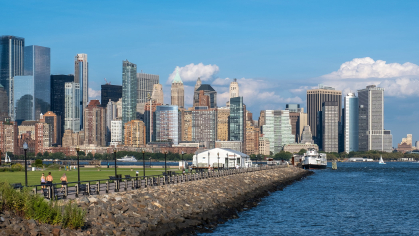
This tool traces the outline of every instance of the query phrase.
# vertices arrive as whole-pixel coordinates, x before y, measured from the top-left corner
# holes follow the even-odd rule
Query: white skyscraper
[[[358,147],[359,141],[358,142],[359,126],[358,124],[359,114],[358,110],[359,106],[358,99],[354,93],[350,93],[344,97],[343,129],[344,137],[344,150],[347,154],[352,151],[358,151]]]
[[[75,57],[75,71],[74,82],[79,84],[80,86],[80,101],[82,102],[80,105],[80,118],[81,130],[83,127],[83,120],[84,108],[87,107],[88,103],[88,65],[87,54],[77,54]]]
[[[239,97],[239,86],[237,80],[238,79],[234,79],[233,82],[230,83],[230,90],[229,88],[230,94],[230,98]]]
[[[70,83],[65,83],[65,124],[64,128],[66,129],[70,129],[74,132],[79,132],[80,130],[80,85],[81,84],[72,82]]]

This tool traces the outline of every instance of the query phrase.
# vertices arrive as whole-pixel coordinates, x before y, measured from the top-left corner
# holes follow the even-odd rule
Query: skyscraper
[[[359,104],[359,151],[363,151],[374,150],[381,151],[390,150],[389,147],[384,146],[384,89],[377,87],[374,85],[369,85],[364,89],[358,90]]]
[[[62,126],[56,129],[60,129],[60,135],[61,133],[60,142],[61,144],[61,139],[64,133],[65,117],[65,83],[75,82],[74,81],[74,75],[51,75],[51,108],[50,110],[58,116],[60,117],[60,126]]]
[[[124,141],[124,145],[128,146],[137,147],[144,147],[146,143],[145,142],[145,126],[143,121],[137,120],[131,120],[124,125],[124,135],[125,139]]]
[[[196,142],[200,142],[204,143],[205,147],[210,148],[215,148],[215,142],[217,139],[217,109],[213,108],[203,107],[196,106],[192,111],[192,141]]]
[[[337,101],[327,101],[323,103],[321,113],[322,111],[322,130],[317,132],[322,132],[322,147],[323,151],[328,152],[338,152],[339,145],[338,128],[339,114],[340,110]]]
[[[193,107],[198,106],[199,106],[199,93],[198,89],[201,85],[202,83],[200,79],[200,77],[198,77],[197,81],[194,88],[193,106]]]
[[[230,99],[232,98],[239,97],[239,86],[237,82],[237,79],[234,79],[233,82],[230,83],[230,87],[229,89],[230,95]]]
[[[57,145],[61,145],[62,138],[61,129],[61,123],[60,125],[61,120],[60,116],[58,116],[52,112],[50,111],[48,111],[48,112],[42,115],[40,121],[42,123],[50,124],[49,125],[49,132],[51,137],[51,141],[50,143],[51,145],[55,144]]]
[[[80,86],[80,112],[79,110],[80,116],[80,125],[81,125],[80,129],[83,129],[84,119],[83,121],[84,109],[88,104],[88,61],[87,54],[77,54],[75,57],[75,73],[74,82],[79,84]]]
[[[245,147],[245,131],[246,133],[245,124],[246,119],[245,115],[246,113],[245,108],[243,102],[243,97],[233,97],[235,98],[230,98],[230,108],[229,129],[229,140],[232,141],[242,141],[243,143],[243,147]]]
[[[7,92],[1,84],[0,85],[0,122],[5,120],[6,117],[8,117],[9,108]]]
[[[290,121],[292,129],[292,133],[295,137],[295,142],[300,142],[303,129],[307,124],[307,115],[308,114],[304,113],[304,108],[300,108],[300,104],[286,104],[286,108],[289,112]]]
[[[358,151],[359,139],[358,141],[359,132],[359,128],[358,124],[359,118],[359,114],[358,110],[359,106],[358,99],[354,93],[348,93],[344,98],[344,106],[343,121],[344,143],[344,151],[347,153],[354,151],[354,152]]]
[[[217,92],[208,84],[202,84],[194,93],[194,105],[197,106],[199,105],[199,94],[201,90],[203,90],[205,95],[209,96],[210,100],[210,107],[208,108],[217,108]]]
[[[151,98],[153,100],[157,102],[155,103],[159,103],[164,104],[164,96],[162,86],[161,84],[154,84],[153,86],[153,90]]]
[[[178,106],[172,105],[165,105],[161,106],[157,106],[156,111],[156,141],[167,141],[171,140],[174,145],[178,145],[180,138],[179,115]]]
[[[136,75],[138,88],[137,89],[137,103],[146,103],[148,100],[148,95],[151,96],[153,91],[153,85],[159,83],[159,75],[148,74],[144,73],[137,73]]]
[[[25,39],[20,37],[12,36],[0,36],[0,83],[4,88],[7,93],[8,99],[8,116],[13,119],[14,115],[14,83],[13,81],[15,76],[24,75],[24,53]]]
[[[124,125],[128,122],[135,119],[136,117],[137,90],[137,68],[136,64],[131,63],[127,60],[123,61],[122,82],[122,124]]]
[[[85,136],[84,145],[89,145],[91,144],[97,146],[106,146],[106,140],[105,142],[106,133],[105,110],[105,108],[103,108],[98,100],[91,100],[88,105],[84,110],[85,114],[84,124],[84,128]]]
[[[319,111],[321,111],[323,103],[327,101],[334,101],[338,102],[339,112],[339,121],[341,121],[341,110],[342,106],[341,104],[342,96],[342,92],[334,89],[335,88],[319,85],[318,89],[307,90],[307,108],[308,124],[312,131],[313,136],[317,138],[317,115]],[[322,142],[319,139],[318,142]]]
[[[118,85],[114,85],[106,84],[105,85],[101,85],[101,105],[102,107],[106,107],[109,101],[117,102],[121,97],[122,99],[122,86]]]
[[[171,89],[171,105],[174,105],[180,107],[178,108],[183,108],[184,106],[184,86],[178,71],[177,69],[175,77],[172,82]]]
[[[71,82],[69,83],[65,83],[65,127],[64,125],[65,130],[70,129],[74,132],[79,132],[80,130],[80,97],[81,99],[80,92],[80,83]]]
[[[217,140],[222,141],[228,141],[229,129],[229,123],[230,109],[228,108],[218,108],[217,123]]]
[[[290,123],[289,112],[288,110],[267,110],[264,112],[265,116],[265,125],[262,126],[262,132],[264,139],[268,140],[270,144],[269,147],[271,153],[275,154],[281,151],[284,145],[291,144],[295,142],[295,138],[292,134],[292,128]]]
[[[26,46],[24,52],[24,76],[33,76],[33,86],[34,102],[34,120],[38,120],[41,113],[45,113],[50,110],[50,91],[51,87],[50,74],[50,48],[38,46],[30,45],[32,46]]]

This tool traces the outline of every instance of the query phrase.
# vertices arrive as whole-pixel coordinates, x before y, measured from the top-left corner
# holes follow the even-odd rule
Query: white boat
[[[382,156],[380,156],[379,164],[386,164],[383,160]]]
[[[309,148],[302,158],[302,167],[305,169],[326,169],[327,165],[327,157],[325,153],[319,153],[313,148]]]
[[[120,159],[117,159],[117,161],[122,162],[137,162],[137,159],[134,157],[132,156],[128,157],[127,155],[122,158]]]
[[[11,159],[10,158],[7,154],[7,153],[6,151],[5,159],[5,163],[11,163]]]

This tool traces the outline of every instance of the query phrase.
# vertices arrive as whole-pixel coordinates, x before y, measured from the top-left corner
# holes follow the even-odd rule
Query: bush
[[[14,172],[15,171],[20,171],[24,170],[24,166],[23,168],[22,164],[18,163],[14,164],[11,166],[11,168]]]
[[[41,159],[36,159],[33,165],[35,167],[42,167],[43,165],[43,163]]]
[[[0,191],[1,195],[0,204],[0,211],[5,210],[9,210],[14,212],[18,215],[27,219],[33,219],[43,223],[55,225],[60,225],[64,228],[81,228],[84,224],[85,212],[76,205],[71,202],[61,206],[58,201],[47,201],[42,197],[38,195],[33,195],[28,188],[25,188],[19,192],[14,189],[7,183],[0,183]]]

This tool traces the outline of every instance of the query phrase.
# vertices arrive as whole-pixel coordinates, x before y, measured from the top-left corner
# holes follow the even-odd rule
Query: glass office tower
[[[58,117],[59,115],[61,120],[60,123],[60,133],[64,135],[65,115],[65,83],[75,82],[74,81],[74,75],[69,74],[71,75],[51,75],[51,108],[50,110],[56,114]],[[62,138],[61,136],[60,139]]]
[[[136,117],[137,92],[137,68],[136,64],[131,63],[127,60],[123,61],[122,80],[122,126],[124,127],[125,123],[137,118]],[[121,139],[124,140],[124,137]],[[122,132],[123,134],[123,129]]]
[[[35,99],[34,80],[34,76],[15,76],[14,79],[14,112],[15,110],[14,119],[19,125],[22,121],[29,120],[35,120]]]
[[[75,73],[74,82],[79,84],[80,86],[80,113],[80,125],[81,125],[80,129],[84,129],[83,128],[84,121],[83,123],[84,108],[86,108],[88,104],[88,63],[87,54],[77,54],[75,57]]]
[[[24,56],[24,76],[33,76],[34,102],[34,120],[38,120],[41,113],[45,113],[50,110],[50,106],[51,102],[50,93],[51,84],[50,79],[50,48],[32,45],[25,47]]]
[[[245,136],[244,131],[245,133],[244,124],[245,116],[245,112],[243,104],[243,97],[233,97],[235,98],[230,98],[230,104],[229,133],[229,140],[232,141],[240,141],[244,142]],[[202,84],[201,87],[203,86]]]
[[[359,127],[358,123],[359,119],[359,112],[358,110],[359,106],[358,99],[353,92],[344,97],[344,104],[343,123],[344,131],[343,129],[344,135],[344,151],[347,153],[354,151],[354,152],[358,151],[359,139],[358,141],[359,133]]]
[[[74,132],[79,132],[80,130],[80,97],[81,99],[80,92],[80,84],[72,82],[68,83],[65,83],[65,130],[70,129]]]
[[[162,106],[156,106],[156,141],[167,141],[171,140],[174,145],[179,145],[179,117],[178,106],[174,105],[166,105]]]
[[[7,93],[8,99],[8,114],[13,120],[14,116],[14,98],[13,91],[14,93],[13,85],[14,85],[13,81],[15,76],[19,76],[24,75],[24,50],[25,42],[24,38],[13,36],[6,36],[0,36],[0,83],[4,88]]]

